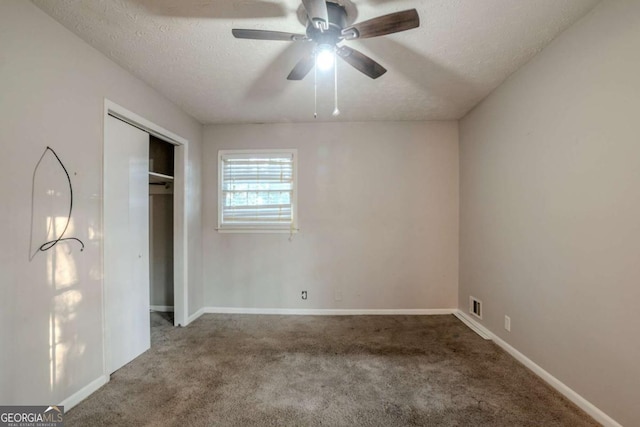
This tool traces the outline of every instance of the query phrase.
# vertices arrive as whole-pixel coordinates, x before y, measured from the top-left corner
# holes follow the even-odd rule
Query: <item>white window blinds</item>
[[[220,196],[219,229],[281,229],[290,230],[294,228],[295,214],[295,150],[253,152],[239,151],[221,151],[219,156],[220,160]]]

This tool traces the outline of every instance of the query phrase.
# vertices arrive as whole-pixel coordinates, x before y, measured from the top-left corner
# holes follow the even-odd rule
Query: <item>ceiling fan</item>
[[[351,25],[347,24],[347,12],[345,7],[333,1],[317,0],[301,0],[307,15],[306,34],[262,30],[240,29],[232,29],[234,37],[243,39],[314,42],[316,45],[314,50],[299,61],[287,77],[288,80],[302,80],[311,70],[315,65],[319,68],[331,68],[336,55],[361,72],[373,79],[380,77],[387,71],[382,65],[360,52],[350,47],[338,44],[344,41],[375,37],[403,31],[418,27],[420,23],[417,11],[413,9],[393,13]]]

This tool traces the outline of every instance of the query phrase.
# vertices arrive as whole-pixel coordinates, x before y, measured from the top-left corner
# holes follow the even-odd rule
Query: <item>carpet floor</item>
[[[482,339],[453,316],[336,316],[204,315],[186,328],[173,328],[165,314],[152,313],[152,348],[112,375],[110,382],[66,414],[66,426],[128,425],[219,426],[518,426],[598,426],[596,422],[493,343]]]

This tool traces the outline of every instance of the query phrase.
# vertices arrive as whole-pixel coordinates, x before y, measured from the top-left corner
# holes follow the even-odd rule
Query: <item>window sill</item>
[[[257,228],[216,228],[216,231],[220,233],[241,233],[248,234],[246,233],[263,234],[295,234],[299,232],[299,229],[296,228],[292,229],[289,228],[285,229],[279,229]]]

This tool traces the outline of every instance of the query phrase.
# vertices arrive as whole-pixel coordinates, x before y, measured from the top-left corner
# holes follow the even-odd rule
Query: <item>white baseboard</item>
[[[249,308],[227,307],[204,307],[204,313],[227,314],[261,314],[284,315],[379,315],[444,315],[457,313],[457,309],[294,309],[272,308]]]
[[[174,312],[174,306],[153,305],[152,305],[151,304],[150,308],[152,311],[163,312]]]
[[[205,313],[205,308],[202,308],[200,309],[190,316],[188,317],[186,326],[194,321]]]
[[[467,326],[479,335],[486,340],[491,340],[493,334],[487,329],[483,326],[476,322],[469,316],[461,310],[458,310],[453,314]]]
[[[59,406],[64,406],[65,413],[67,412],[100,388],[108,382],[109,382],[109,376],[104,375],[99,377],[78,391],[61,402]]]
[[[558,379],[496,335],[462,311],[458,310],[455,314],[458,318],[475,332],[484,338],[493,340],[499,346],[541,378],[601,424],[606,427],[621,427],[623,426]]]

